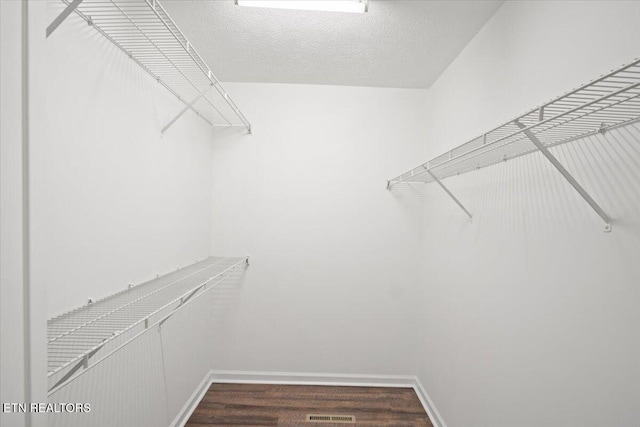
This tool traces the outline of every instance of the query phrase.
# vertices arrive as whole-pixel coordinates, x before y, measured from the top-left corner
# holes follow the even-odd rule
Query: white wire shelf
[[[61,0],[68,7],[47,27],[47,37],[51,35],[70,13],[74,12],[126,54],[183,103],[185,107],[179,114],[162,129],[163,134],[180,116],[190,109],[212,126],[231,126],[246,127],[250,133],[251,125],[216,78],[209,67],[190,43],[157,0]]]
[[[526,133],[531,133],[546,147],[557,145],[630,123],[640,119],[640,58],[635,61],[561,96],[469,141],[390,180],[389,187],[402,182],[434,182],[434,176],[439,179],[461,174],[534,152],[539,150]]]
[[[189,300],[194,299],[225,279],[244,268],[248,263],[248,258],[211,257],[189,266],[125,290],[52,319],[48,321],[48,367],[49,389],[52,390],[71,379],[81,369],[87,369],[94,361],[114,352],[154,325],[162,325],[175,311],[184,307]]]
[[[579,194],[605,223],[604,231],[611,232],[611,218],[548,149],[553,146],[582,138],[595,133],[604,133],[608,130],[640,120],[640,58],[631,63],[567,93],[524,114],[478,137],[412,169],[387,182],[387,190],[401,182],[436,182],[466,214],[472,220],[472,214],[449,190],[441,180],[448,177],[465,173],[534,152],[539,151]]]

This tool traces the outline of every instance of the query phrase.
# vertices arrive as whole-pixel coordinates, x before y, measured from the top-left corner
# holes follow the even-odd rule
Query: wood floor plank
[[[320,386],[269,385],[261,384],[212,384],[188,421],[186,427],[240,426],[315,427],[375,426],[380,427],[433,427],[418,398],[413,389],[407,388]],[[306,414],[355,415],[356,424],[326,423],[306,423]]]

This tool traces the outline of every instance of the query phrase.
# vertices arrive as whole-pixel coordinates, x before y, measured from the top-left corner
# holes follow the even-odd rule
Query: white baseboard
[[[412,387],[413,381],[415,377],[409,376],[373,375],[343,374],[337,374],[282,372],[229,371],[210,371],[211,379],[216,383],[239,383],[262,384],[301,385],[322,385],[345,386],[388,387]]]
[[[183,427],[201,400],[212,383],[261,384],[302,385],[350,386],[373,387],[397,387],[414,389],[419,399],[434,427],[447,427],[419,380],[416,376],[387,375],[336,374],[281,372],[233,371],[218,371],[212,370],[205,377],[173,422],[170,427]]]
[[[423,407],[427,413],[434,427],[447,427],[446,423],[438,411],[430,397],[428,395],[424,387],[418,378],[414,376],[414,383],[413,387]]]
[[[183,427],[202,399],[208,390],[212,382],[210,372],[208,372],[189,398],[183,407],[170,425],[170,427]]]

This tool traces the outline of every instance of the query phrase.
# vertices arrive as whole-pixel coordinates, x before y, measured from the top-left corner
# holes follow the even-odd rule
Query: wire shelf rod
[[[209,265],[221,258],[209,257],[201,260],[197,260],[193,263],[183,267],[167,273],[162,276],[158,274],[153,278],[139,284],[134,285],[98,300],[90,306],[83,306],[60,315],[48,320],[48,327],[56,324],[56,322],[70,319],[70,316],[86,313],[89,307],[93,310],[101,308],[104,304],[111,304],[117,298],[129,295],[133,292],[140,292],[147,287],[160,280],[171,281],[176,277],[181,277],[181,275],[202,268],[203,265]]]
[[[605,222],[605,231],[611,231],[611,219],[587,192],[547,149],[553,146],[597,133],[604,133],[609,129],[640,121],[640,58],[631,62],[534,109],[430,160],[417,166],[387,182],[387,189],[400,182],[433,182],[451,176],[464,173],[537,151],[542,153]]]
[[[522,122],[528,124],[531,129],[537,133],[537,129],[543,125],[550,124],[562,125],[571,121],[556,122],[564,117],[570,118],[573,114],[578,117],[593,116],[592,118],[585,118],[580,121],[584,123],[591,123],[604,118],[615,118],[621,121],[634,118],[640,114],[636,108],[640,91],[637,76],[634,80],[624,79],[624,83],[631,83],[625,87],[607,85],[617,90],[604,92],[596,98],[591,98],[588,102],[567,110],[567,106],[557,107],[553,100],[519,117]],[[523,132],[508,122],[483,135],[495,134],[496,138],[490,139],[485,137],[486,143],[463,152],[454,156],[449,156],[444,162],[441,156],[416,167],[410,170],[418,172],[420,168],[428,167],[433,168],[447,167],[452,164],[470,157],[476,151],[488,151],[487,146],[493,145],[503,141],[507,144],[513,143],[509,139]],[[539,122],[530,123],[535,112],[539,111],[543,108],[546,113],[558,112],[551,117]],[[398,182],[415,180],[416,174],[405,173],[390,181],[392,185]],[[467,143],[450,151],[464,150],[465,146],[481,138],[476,138]],[[636,61],[622,68],[627,70],[633,67],[638,67],[640,61]],[[596,81],[602,81],[619,71],[614,71]],[[562,100],[570,96],[572,92],[558,99]],[[624,103],[619,110],[617,104]],[[580,88],[573,91],[574,94],[581,90]],[[601,113],[597,110],[606,110]],[[590,131],[586,127],[585,132]],[[580,113],[581,108],[585,111]]]
[[[500,150],[504,146],[498,145],[493,148],[479,147],[475,150],[462,154],[456,158],[451,158],[448,162],[439,164],[432,167],[433,170],[437,169],[441,166],[446,167],[460,163],[469,159],[493,150]],[[511,144],[515,142],[527,140],[525,136],[523,136],[513,141],[506,142],[507,144]],[[514,133],[503,138],[502,137],[500,141],[505,139],[521,132],[514,132]],[[560,123],[548,129],[558,126],[564,126],[566,123]],[[576,127],[583,130],[584,126],[578,125],[577,124]],[[480,151],[481,148],[485,150],[476,154],[474,153]],[[594,123],[600,123],[600,120],[595,120]],[[637,116],[637,114],[631,116],[632,118]],[[545,132],[548,130],[542,130]],[[499,141],[495,141],[496,144]]]
[[[192,110],[209,125],[216,127],[244,127],[251,132],[251,125],[193,46],[157,0],[111,0],[107,1],[93,0],[74,1],[77,7],[72,11],[79,16],[133,60],[186,106],[195,95],[202,92],[206,86],[213,84],[215,96],[205,96],[199,104],[208,108],[202,110],[194,104]],[[72,0],[61,0],[68,7]]]
[[[128,345],[136,339],[150,330],[160,325],[178,311],[182,309],[228,278],[238,267],[248,265],[248,258],[241,258],[224,270],[199,284],[196,288],[204,290],[185,302],[179,305],[169,313],[165,315],[160,319],[148,325],[144,325],[153,315],[161,313],[190,295],[193,289],[183,294],[179,297],[157,309],[153,314],[131,325],[125,330],[121,331],[74,358],[68,361],[48,374],[49,378],[68,367],[82,360],[88,355],[105,346],[110,342],[136,327],[143,325],[146,327],[95,362],[88,366],[75,376],[66,380],[62,383],[58,382],[49,392],[49,396],[57,391],[93,367],[97,365]]]
[[[207,75],[209,79],[214,85],[216,89],[225,100],[232,108],[245,125],[250,132],[252,127],[244,115],[238,108],[221,86],[219,82],[208,67],[207,68],[201,67],[202,72]],[[178,41],[179,39],[175,33],[160,16],[156,10],[155,5],[168,17],[162,6],[155,0],[154,0],[153,5],[148,0],[144,1],[153,8],[152,9]],[[201,62],[204,63],[195,49],[187,41],[186,48],[187,52],[193,59],[199,67]],[[182,33],[174,22],[169,18],[172,24],[181,35]],[[195,53],[197,60],[189,51],[190,47]]]
[[[190,274],[158,289],[157,289],[150,293],[142,296],[122,306],[116,308],[109,312],[82,324],[75,327],[69,331],[59,335],[48,341],[50,343],[55,341],[67,335],[72,332],[76,331],[92,323],[99,320],[108,315],[114,314],[118,311],[123,309],[126,307],[152,295],[178,283],[193,275],[209,269],[223,261],[221,261]]]

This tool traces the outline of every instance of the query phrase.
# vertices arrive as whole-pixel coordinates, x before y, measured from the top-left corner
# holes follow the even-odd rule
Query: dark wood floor
[[[410,426],[433,427],[413,390],[409,388],[384,388],[316,386],[266,385],[242,384],[213,384],[188,421],[185,427],[220,426],[294,426],[319,427],[374,426]],[[355,415],[356,424],[320,423],[306,422],[306,414]]]

